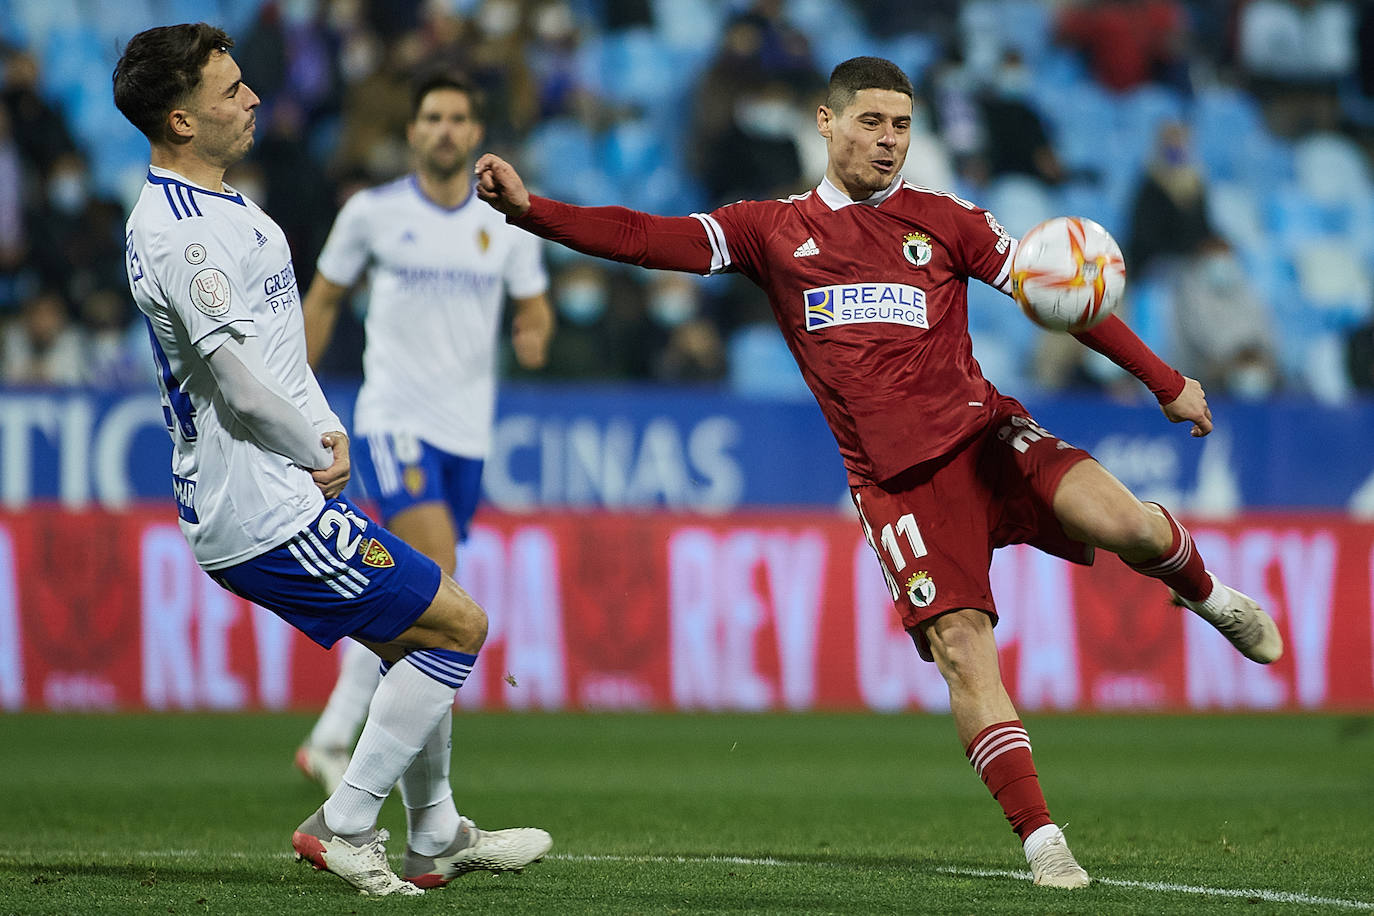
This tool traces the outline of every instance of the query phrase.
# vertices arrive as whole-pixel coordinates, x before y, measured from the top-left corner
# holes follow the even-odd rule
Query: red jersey
[[[663,217],[619,207],[579,207],[531,195],[529,211],[510,221],[538,235],[591,255],[654,268],[709,273],[738,269],[766,291],[778,323],[837,440],[853,485],[883,482],[918,463],[946,455],[990,422],[996,393],[973,358],[967,318],[967,283],[973,277],[1008,292],[1010,263],[1017,244],[988,212],[948,193],[920,188],[900,180],[862,202],[854,202],[827,181],[811,192],[781,201],[744,201],[691,217]],[[1114,315],[1074,337],[1138,376],[1164,405],[1179,397],[1185,379],[1156,356]]]
[[[974,358],[968,326],[967,285],[971,276],[1006,291],[1015,242],[989,212],[957,197],[899,181],[863,202],[854,202],[827,181],[813,191],[783,201],[744,201],[696,217],[707,227],[713,251],[712,272],[737,269],[766,291],[778,324],[834,434],[853,483],[881,482],[920,462],[945,455],[988,423],[996,395]]]

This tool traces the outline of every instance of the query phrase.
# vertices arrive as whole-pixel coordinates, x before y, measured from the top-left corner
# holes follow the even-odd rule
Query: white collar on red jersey
[[[899,175],[887,188],[874,193],[869,197],[861,201],[854,201],[825,177],[817,189],[817,194],[833,211],[852,204],[862,204],[872,206],[878,206],[894,194],[903,184],[903,178]]]

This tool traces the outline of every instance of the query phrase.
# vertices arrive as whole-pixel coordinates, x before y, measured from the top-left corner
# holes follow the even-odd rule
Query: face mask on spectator
[[[1202,273],[1209,285],[1217,289],[1232,287],[1241,281],[1241,272],[1240,267],[1235,258],[1227,254],[1212,254],[1204,257],[1202,265]]]
[[[736,103],[734,111],[735,120],[740,129],[751,136],[773,139],[780,139],[792,136],[795,120],[792,108],[785,100],[767,97],[745,97]]]
[[[1251,363],[1236,367],[1229,372],[1227,378],[1227,388],[1232,394],[1241,399],[1250,401],[1262,399],[1272,393],[1274,386],[1274,379],[1270,370],[1261,364]]]
[[[561,289],[557,297],[559,312],[573,324],[584,326],[592,324],[604,314],[606,307],[606,297],[604,288],[595,282],[576,281],[565,284]]]
[[[650,316],[657,322],[666,327],[675,327],[692,318],[696,311],[696,302],[690,291],[681,289],[668,289],[652,293],[646,306]]]
[[[50,204],[58,211],[67,215],[79,213],[88,201],[84,178],[78,173],[64,173],[53,177],[48,184],[48,196]]]

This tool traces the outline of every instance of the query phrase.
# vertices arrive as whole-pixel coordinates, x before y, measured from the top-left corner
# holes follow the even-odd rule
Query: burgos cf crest
[[[387,568],[395,566],[395,561],[384,545],[375,538],[369,538],[368,542],[363,546],[362,561],[365,565],[376,568]]]
[[[909,599],[914,606],[920,608],[928,607],[933,601],[936,595],[936,586],[926,570],[920,570],[912,575],[906,582],[906,592]]]
[[[923,267],[930,261],[933,253],[930,237],[922,232],[910,232],[904,236],[902,248],[905,258],[913,265],[917,267]]]

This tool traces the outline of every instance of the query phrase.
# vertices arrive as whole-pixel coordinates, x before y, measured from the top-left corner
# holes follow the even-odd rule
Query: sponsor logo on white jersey
[[[920,328],[928,328],[925,293],[922,289],[905,284],[885,283],[861,283],[836,285],[805,290],[804,297],[807,331],[813,331],[832,326],[873,322],[895,323]]]

